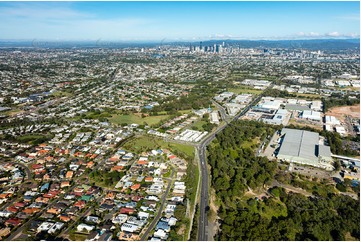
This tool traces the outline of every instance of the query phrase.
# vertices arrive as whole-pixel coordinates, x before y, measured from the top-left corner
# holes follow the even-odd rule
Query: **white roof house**
[[[121,231],[131,232],[132,233],[136,231],[140,228],[139,226],[132,224],[126,223],[121,226]]]
[[[175,217],[171,217],[168,222],[169,227],[170,226],[172,226],[176,225],[177,219]]]
[[[48,231],[48,233],[55,233],[56,231],[61,229],[64,225],[64,223],[60,222],[56,222]]]
[[[118,215],[114,218],[112,219],[112,223],[117,224],[121,224],[125,223],[128,218],[129,217],[125,214],[120,214]]]
[[[54,224],[55,223],[47,222],[43,222],[37,229],[38,232],[44,231],[48,231]]]
[[[162,229],[158,229],[154,234],[154,237],[157,237],[163,240],[166,240],[168,238],[168,234],[163,230]]]
[[[6,218],[10,216],[12,213],[13,212],[5,211],[0,211],[0,217],[6,217]]]
[[[138,214],[138,218],[142,220],[147,219],[149,218],[150,214],[145,212],[139,212]]]
[[[94,227],[96,226],[91,225],[87,225],[87,224],[82,223],[77,226],[77,231],[80,232],[84,230],[87,230],[88,232],[96,228]]]

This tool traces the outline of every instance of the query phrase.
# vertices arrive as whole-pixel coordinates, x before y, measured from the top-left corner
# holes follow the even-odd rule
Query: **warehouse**
[[[311,109],[317,111],[322,111],[322,101],[318,100],[314,100],[310,106]]]
[[[278,125],[287,125],[289,121],[290,117],[290,113],[287,110],[283,109],[279,109],[273,117],[272,119],[267,119],[263,118],[262,121],[269,124]]]
[[[316,121],[321,121],[321,113],[316,111],[304,110],[302,114],[302,118],[305,119]]]
[[[267,109],[271,109],[276,110],[280,108],[281,102],[278,100],[274,100],[276,101],[270,101],[262,103],[264,104],[258,105],[262,108]]]
[[[340,125],[340,122],[336,117],[332,116],[325,116],[325,122],[326,124],[335,125]]]
[[[282,141],[280,149],[277,155],[278,159],[289,162],[293,162],[323,168],[329,170],[333,170],[332,161],[330,147],[319,144],[319,134],[315,132],[300,130],[284,128],[281,132]]]

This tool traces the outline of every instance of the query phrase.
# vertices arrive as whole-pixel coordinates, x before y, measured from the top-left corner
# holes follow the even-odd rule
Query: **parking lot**
[[[294,173],[303,174],[301,175],[316,177],[322,179],[331,179],[331,177],[336,176],[338,175],[334,172],[324,170],[324,169],[306,166],[299,165],[294,163],[292,163],[289,165],[293,168],[289,171]]]
[[[266,156],[269,160],[275,159],[275,156],[273,155],[276,149],[279,145],[280,144],[276,141],[280,138],[280,136],[278,132],[275,132],[275,133],[272,137],[269,143],[264,152],[259,155],[262,156]]]

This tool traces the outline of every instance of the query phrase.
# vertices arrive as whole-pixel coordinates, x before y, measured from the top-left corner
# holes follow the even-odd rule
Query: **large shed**
[[[332,162],[330,147],[319,144],[319,133],[302,130],[283,128],[281,132],[282,137],[282,141],[280,149],[278,153],[277,158],[285,161],[292,162],[319,167],[327,169],[333,169],[331,162]]]

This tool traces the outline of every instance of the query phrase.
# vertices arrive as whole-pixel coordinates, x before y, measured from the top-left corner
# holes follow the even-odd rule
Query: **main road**
[[[200,207],[199,205],[200,211],[200,215],[198,225],[198,241],[208,241],[208,224],[207,211],[209,210],[208,203],[209,188],[208,175],[208,170],[206,158],[206,147],[211,143],[218,133],[225,129],[227,125],[232,125],[228,120],[227,116],[225,112],[224,108],[217,103],[213,102],[219,109],[221,116],[224,120],[218,128],[203,139],[197,147],[198,151],[201,170],[201,186]],[[231,119],[231,122],[236,120],[247,113],[250,108],[260,101],[261,97],[262,97],[263,93],[262,93],[250,102],[241,112]],[[274,85],[270,85],[265,91]]]

